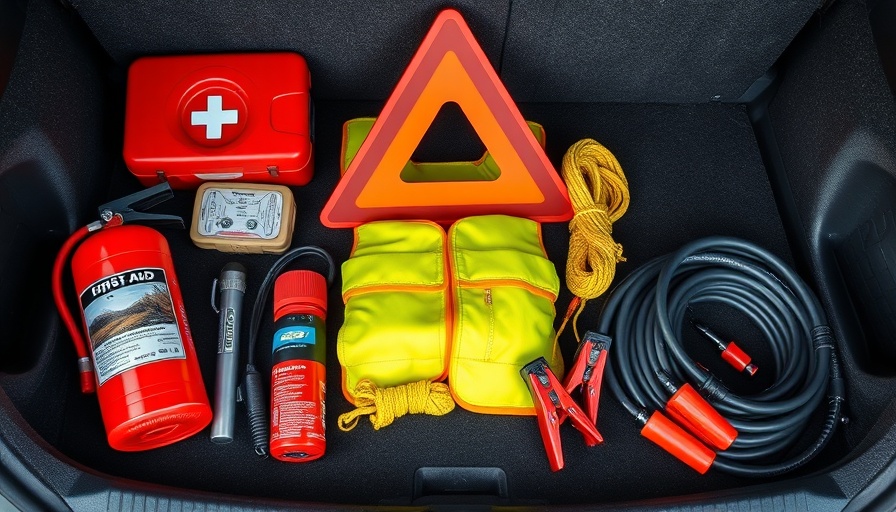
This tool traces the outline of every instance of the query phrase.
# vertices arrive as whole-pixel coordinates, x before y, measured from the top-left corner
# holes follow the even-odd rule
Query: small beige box
[[[231,253],[264,254],[281,254],[290,247],[294,226],[296,208],[293,196],[289,188],[279,185],[217,182],[210,182],[202,184],[197,191],[190,233],[191,238],[197,247]]]

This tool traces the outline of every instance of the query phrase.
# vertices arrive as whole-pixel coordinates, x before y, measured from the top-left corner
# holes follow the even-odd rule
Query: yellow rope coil
[[[408,414],[425,414],[439,416],[446,414],[454,409],[455,403],[446,384],[438,382],[421,381],[404,385],[387,388],[378,388],[371,380],[364,379],[356,385],[354,394],[356,409],[338,417],[338,426],[343,431],[349,431],[356,427],[361,416],[368,415],[375,430],[388,426],[398,417]]]
[[[619,219],[628,209],[630,199],[627,180],[615,156],[605,147],[593,139],[583,139],[571,146],[563,158],[561,174],[567,186],[575,215],[569,224],[570,236],[566,276],[567,287],[573,294],[582,299],[575,314],[573,322],[576,338],[579,339],[576,323],[588,300],[598,297],[605,292],[614,279],[616,262],[625,261],[621,244],[616,243],[612,236],[612,223]],[[557,338],[563,330],[569,318],[569,312],[558,331]]]

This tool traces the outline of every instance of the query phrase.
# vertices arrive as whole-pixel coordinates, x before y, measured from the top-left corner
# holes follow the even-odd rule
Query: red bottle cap
[[[275,321],[287,314],[311,314],[326,319],[327,303],[327,281],[320,273],[304,270],[297,270],[283,273],[276,279],[274,287],[274,315]]]
[[[730,342],[721,354],[722,359],[727,362],[738,371],[744,371],[751,377],[757,372],[758,368],[757,366],[751,363],[751,357],[738,346],[734,342]]]

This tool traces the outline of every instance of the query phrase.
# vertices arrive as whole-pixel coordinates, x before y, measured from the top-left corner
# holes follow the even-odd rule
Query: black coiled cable
[[[324,249],[314,246],[306,246],[292,249],[276,261],[265,277],[260,287],[255,301],[250,319],[248,346],[248,356],[244,386],[250,434],[255,452],[262,457],[267,456],[269,443],[268,413],[269,403],[264,392],[261,374],[257,371],[255,363],[257,339],[262,318],[264,314],[274,281],[287,265],[299,258],[306,255],[315,256],[324,259],[328,266],[327,283],[331,286],[335,276],[335,264],[331,256]]]
[[[731,448],[718,453],[712,467],[738,476],[769,477],[793,470],[808,462],[827,445],[839,423],[845,388],[832,336],[819,301],[799,276],[776,256],[747,241],[726,237],[709,237],[689,243],[676,252],[654,260],[636,270],[617,286],[610,296],[600,317],[599,330],[615,339],[606,375],[611,391],[628,412],[643,422],[647,409],[662,410],[670,396],[659,375],[666,374],[695,387],[739,432]],[[767,339],[776,367],[775,382],[761,393],[747,397],[730,392],[722,382],[691,359],[679,340],[688,306],[703,303],[721,303],[745,314]],[[826,420],[817,440],[802,452],[784,461],[765,463],[770,457],[786,453],[803,436],[810,417],[827,400]]]

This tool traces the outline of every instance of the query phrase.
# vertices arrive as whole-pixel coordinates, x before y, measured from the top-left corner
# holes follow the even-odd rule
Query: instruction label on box
[[[198,231],[200,235],[227,238],[254,238],[268,240],[276,239],[280,235],[283,206],[283,196],[279,191],[244,188],[207,188],[203,194],[199,216]]]

